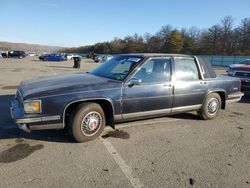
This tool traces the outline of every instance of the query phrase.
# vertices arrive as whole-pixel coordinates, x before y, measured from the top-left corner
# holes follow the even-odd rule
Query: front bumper
[[[20,129],[25,130],[23,131],[29,132],[32,130],[36,130],[55,129],[61,129],[63,128],[63,124],[61,123],[54,123],[57,122],[61,119],[60,115],[47,116],[35,117],[27,117],[23,109],[20,105],[16,98],[12,103],[11,108],[10,106],[10,111],[12,119],[13,119]]]

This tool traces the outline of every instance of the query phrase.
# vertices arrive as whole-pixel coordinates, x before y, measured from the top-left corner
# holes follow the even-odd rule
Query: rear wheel
[[[100,136],[104,129],[106,124],[105,117],[104,113],[102,109],[99,104],[93,103],[84,103],[79,106],[70,124],[71,124],[70,131],[77,142],[84,142],[92,140]]]
[[[202,119],[207,120],[215,118],[218,114],[220,110],[221,106],[221,98],[219,94],[215,93],[212,93],[207,96],[205,101],[202,106],[202,107],[198,112],[199,115]]]

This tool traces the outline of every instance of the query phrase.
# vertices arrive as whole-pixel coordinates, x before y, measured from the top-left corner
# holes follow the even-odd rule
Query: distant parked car
[[[8,57],[11,58],[20,58],[21,59],[27,56],[27,54],[23,51],[9,51],[8,53]]]
[[[94,58],[93,56],[93,60],[98,63],[99,62],[100,62],[103,56],[104,55],[96,55]]]
[[[35,53],[28,53],[28,56],[33,57],[38,55]]]
[[[103,57],[101,63],[103,63],[113,58],[113,56],[111,55],[106,55],[104,56]]]
[[[113,58],[113,56],[109,55],[100,55],[96,56],[94,60],[95,62],[99,62],[102,63],[107,61]]]
[[[8,52],[2,52],[1,55],[2,58],[8,58]]]
[[[58,54],[44,54],[46,55],[41,55],[39,58],[40,60],[45,61],[63,61],[64,59],[64,57],[62,55]]]
[[[237,77],[241,79],[241,86],[242,90],[250,90],[250,59],[246,59],[246,60],[240,62],[236,64],[233,64],[228,67],[228,71],[227,71],[229,76]]]
[[[75,57],[81,58],[81,56],[76,54],[70,54],[66,55],[67,60],[71,60]]]

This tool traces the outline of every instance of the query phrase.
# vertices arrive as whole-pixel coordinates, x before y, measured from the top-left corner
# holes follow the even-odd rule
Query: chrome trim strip
[[[145,97],[131,98],[121,100],[123,101],[127,101],[134,100],[147,99],[161,98],[164,98],[169,97],[169,98],[173,96],[174,95],[168,95],[170,96],[164,95],[160,96],[156,96],[150,97]]]
[[[228,99],[226,101],[227,105],[229,103],[237,102],[241,100],[241,99],[244,95],[244,93],[240,92],[234,94],[228,95]]]
[[[45,125],[40,125],[30,126],[29,129],[32,130],[42,130],[57,129],[63,129],[63,124],[47,124]]]
[[[193,91],[198,91],[194,93],[191,94],[193,95],[197,95],[204,94],[204,92],[197,92],[202,90],[203,89],[198,89]],[[177,96],[184,96],[188,95],[189,97],[190,93],[185,93],[183,94],[175,94],[175,98]]]
[[[117,114],[119,115],[114,115],[114,121],[117,121],[122,119],[122,114]]]
[[[201,76],[201,79],[204,80],[204,76],[205,72],[203,67],[201,66],[199,61],[197,57],[195,56],[192,57],[195,59],[196,63],[198,66],[199,72]],[[201,67],[202,67],[202,68],[201,69]],[[203,73],[204,73],[204,74],[203,75]]]
[[[138,118],[138,117],[149,116],[159,115],[162,114],[166,114],[171,112],[171,108],[167,109],[157,110],[142,112],[131,113],[123,114],[123,119]]]
[[[57,116],[50,116],[42,117],[42,121],[47,121],[60,120],[60,115],[55,115]]]
[[[42,117],[32,118],[16,119],[16,123],[19,124],[34,123],[40,122],[51,121],[56,120],[60,120],[60,115],[56,115],[58,116],[48,116]]]
[[[178,112],[191,111],[200,109],[202,106],[202,104],[198,104],[200,105],[194,105],[188,106],[178,107],[172,108],[172,112],[175,112],[173,113]]]
[[[33,123],[40,122],[42,121],[41,117],[39,118],[30,118],[20,119],[16,119],[16,123],[19,124]]]
[[[17,92],[21,100],[22,101],[18,101],[22,103],[23,103],[23,97],[19,89],[17,89]]]
[[[237,93],[228,95],[228,99],[230,100],[231,99],[240,98],[244,96],[244,93],[240,92]]]
[[[201,108],[202,106],[202,104],[197,104],[199,105],[193,105],[181,107],[177,107],[170,109],[172,108],[157,110],[155,110],[143,112],[130,113],[124,114],[122,115],[123,119],[137,118],[147,116],[153,116],[158,115],[169,114],[177,112],[181,112],[197,110]]]
[[[69,106],[74,103],[79,102],[86,102],[94,100],[105,100],[109,102],[111,104],[113,112],[113,116],[114,116],[114,112],[115,114],[113,103],[111,99],[105,98],[86,98],[88,99],[83,99],[72,101],[66,105],[64,109],[62,119],[63,117],[63,129],[65,126],[65,114],[66,110],[68,107]]]

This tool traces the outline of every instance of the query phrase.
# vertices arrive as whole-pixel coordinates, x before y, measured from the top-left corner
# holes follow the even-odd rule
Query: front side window
[[[134,76],[135,78],[140,79],[142,84],[160,83],[164,83],[165,82],[170,81],[171,75],[171,62],[170,58],[164,58],[160,59],[156,58],[158,59],[152,59],[146,62]]]
[[[199,75],[197,66],[195,60],[192,58],[175,58],[175,64],[174,62],[175,71],[175,75],[176,81],[190,81],[197,80],[199,79]]]
[[[123,81],[130,72],[135,68],[137,64],[141,62],[144,59],[141,57],[123,56],[119,56],[115,57],[106,62],[92,71],[91,74],[98,76],[112,79],[116,80]]]

